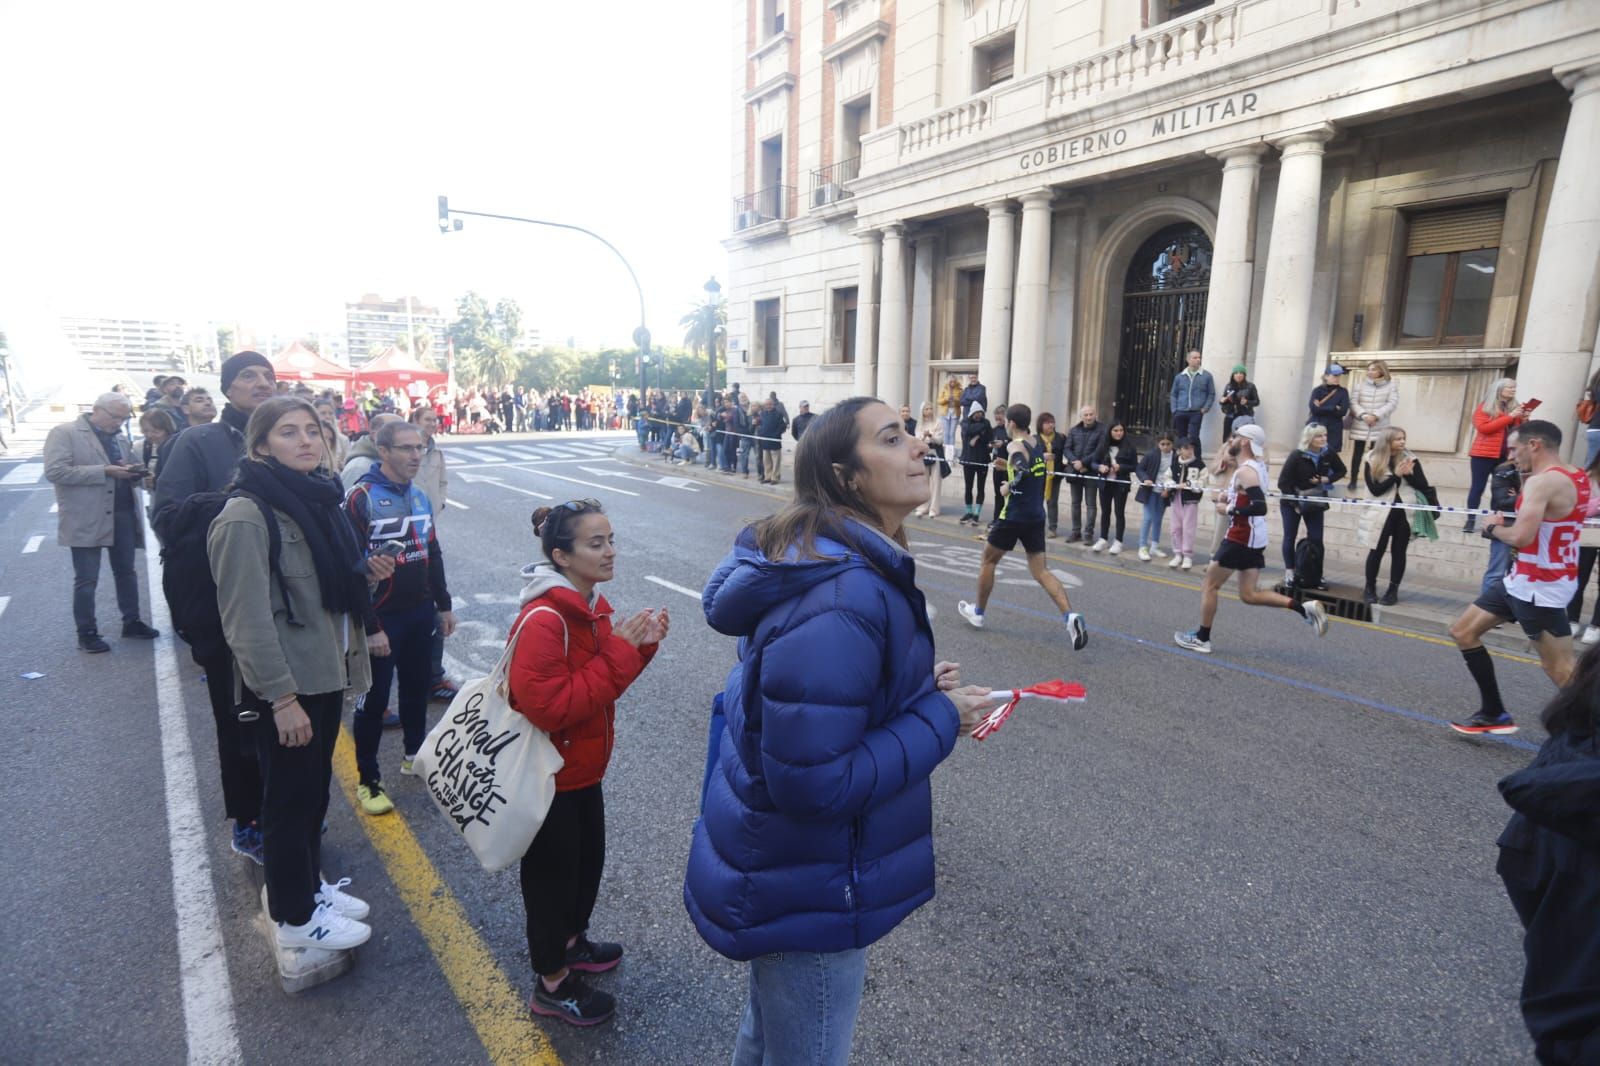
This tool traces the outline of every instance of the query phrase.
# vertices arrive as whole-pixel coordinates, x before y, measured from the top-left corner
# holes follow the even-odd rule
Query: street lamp
[[[708,410],[713,402],[715,377],[716,323],[716,306],[721,287],[713,275],[704,285],[703,289],[707,294],[707,323],[708,327],[706,339],[708,351],[708,377],[705,404]]]

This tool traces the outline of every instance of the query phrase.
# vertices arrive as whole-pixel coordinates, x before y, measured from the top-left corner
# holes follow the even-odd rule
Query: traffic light
[[[438,198],[438,222],[441,233],[449,232],[450,224],[448,202],[447,196],[441,195]]]

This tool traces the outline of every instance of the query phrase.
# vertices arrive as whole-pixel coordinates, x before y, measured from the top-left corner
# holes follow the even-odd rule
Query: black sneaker
[[[556,1018],[575,1026],[593,1026],[609,1020],[615,1012],[615,999],[607,993],[590,987],[577,972],[570,972],[554,991],[547,991],[541,978],[535,977],[535,989],[529,1003],[529,1009],[533,1014]]]
[[[1398,594],[1396,589],[1389,587],[1377,601],[1379,605],[1389,606],[1396,605],[1398,601]]]
[[[136,620],[132,622],[123,624],[122,631],[122,637],[128,639],[154,639],[160,636],[160,632],[141,620]]]
[[[105,653],[111,650],[111,646],[96,633],[80,634],[78,638],[78,646],[80,650],[93,654]]]
[[[606,972],[616,967],[621,961],[623,950],[620,944],[608,942],[592,942],[585,936],[580,936],[574,944],[566,949],[565,964],[570,970],[593,973]]]
[[[1471,735],[1485,734],[1506,735],[1516,733],[1518,728],[1509,714],[1503,712],[1497,716],[1491,716],[1481,711],[1464,723],[1450,722],[1451,728],[1460,733]]]

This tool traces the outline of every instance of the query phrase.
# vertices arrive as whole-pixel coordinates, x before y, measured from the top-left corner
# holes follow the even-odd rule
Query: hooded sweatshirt
[[[711,628],[738,639],[738,657],[721,694],[725,726],[711,737],[710,768],[691,845],[684,902],[702,938],[722,955],[741,961],[780,951],[834,952],[866,946],[883,937],[934,893],[930,774],[954,747],[959,724],[955,706],[934,684],[934,640],[911,556],[879,532],[845,518],[835,536],[818,538],[819,559],[803,559],[793,549],[776,561],[762,554],[753,529],[744,530],[705,588],[702,605]]]
[[[658,645],[635,647],[612,633],[612,607],[597,591],[587,600],[551,563],[541,563],[524,571],[528,581],[522,592],[518,622],[527,617],[517,640],[508,675],[509,705],[547,733],[565,761],[555,780],[557,792],[587,788],[602,781],[615,743],[615,702],[652,660]],[[561,617],[533,610],[547,605]]]
[[[430,501],[415,482],[401,486],[384,475],[380,464],[374,462],[346,497],[345,506],[359,541],[370,554],[389,541],[400,541],[406,548],[396,559],[395,573],[373,590],[373,606],[381,621],[383,614],[398,614],[431,604],[439,612],[451,610],[452,602],[446,583],[442,554],[435,532]]]

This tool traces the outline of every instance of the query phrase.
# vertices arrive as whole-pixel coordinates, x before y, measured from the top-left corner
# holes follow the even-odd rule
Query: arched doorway
[[[1186,351],[1202,346],[1213,244],[1200,226],[1186,222],[1164,227],[1145,241],[1133,255],[1124,283],[1121,337],[1113,417],[1124,422],[1132,434],[1147,435],[1169,428],[1171,420],[1168,398],[1171,380],[1182,367]]]

